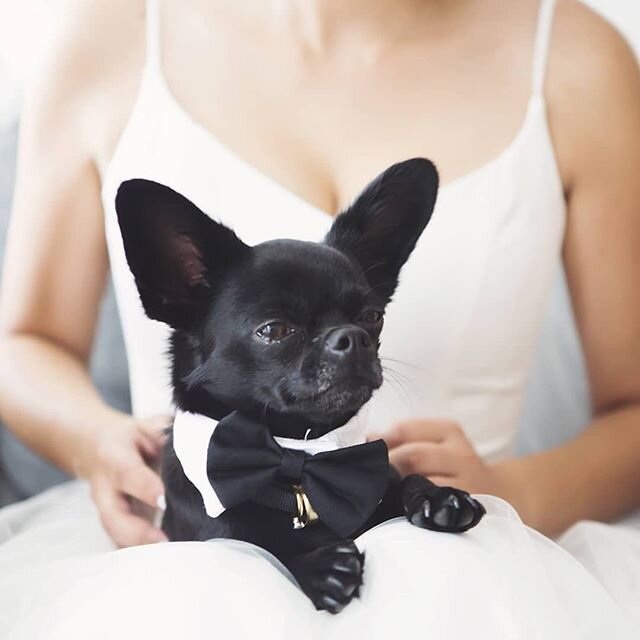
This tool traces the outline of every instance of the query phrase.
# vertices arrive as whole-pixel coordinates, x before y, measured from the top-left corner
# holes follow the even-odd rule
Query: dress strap
[[[540,5],[534,51],[532,79],[532,91],[533,95],[543,95],[549,49],[556,4],[556,0],[540,0]]]
[[[146,0],[146,64],[158,67],[160,64],[160,13],[159,0]]]

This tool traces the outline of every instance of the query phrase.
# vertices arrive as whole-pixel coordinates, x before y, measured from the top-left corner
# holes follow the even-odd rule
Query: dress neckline
[[[160,9],[159,0],[146,0],[146,58],[141,82],[133,109],[111,156],[103,172],[103,184],[107,183],[111,168],[126,135],[142,106],[144,93],[150,91],[154,110],[161,109],[164,103],[184,125],[198,134],[204,142],[246,173],[249,179],[251,175],[305,210],[332,221],[339,212],[330,212],[311,202],[274,178],[220,140],[216,134],[195,118],[177,98],[168,83],[163,72],[160,29]],[[531,91],[520,126],[510,142],[493,157],[459,176],[440,185],[439,201],[451,194],[458,193],[463,187],[486,178],[488,174],[510,158],[526,137],[530,128],[535,124],[539,126],[534,141],[540,140],[550,148],[551,156],[555,158],[548,122],[544,85],[550,39],[556,0],[540,0],[533,54]],[[556,175],[560,178],[556,162]],[[146,118],[151,114],[143,114]]]
[[[273,188],[299,203],[305,208],[331,219],[335,218],[339,212],[332,213],[314,204],[290,188],[278,181],[220,140],[218,136],[191,115],[190,113],[176,97],[162,74],[156,71],[159,86],[167,102],[178,117],[202,136],[212,146],[220,153],[235,164],[240,166],[249,174],[271,184]],[[523,118],[517,131],[508,144],[499,152],[490,159],[482,163],[476,167],[439,186],[439,195],[458,189],[463,185],[481,177],[510,156],[525,136],[536,113],[541,110],[544,118],[544,124],[546,128],[546,106],[544,98],[533,93],[528,99]],[[400,161],[406,158],[399,158],[395,161]]]
[[[220,140],[218,136],[203,124],[193,117],[178,99],[168,85],[159,65],[146,64],[144,69],[143,76],[132,111],[103,174],[103,183],[107,183],[114,161],[141,104],[141,97],[151,84],[155,89],[154,108],[161,109],[164,103],[184,125],[197,133],[210,147],[247,173],[249,182],[251,176],[269,184],[273,189],[312,214],[331,220],[335,218],[338,213],[329,212],[306,199],[268,174]],[[455,178],[439,186],[439,200],[467,185],[483,178],[513,154],[527,134],[529,129],[537,119],[542,119],[541,126],[548,130],[546,115],[546,102],[544,96],[534,93],[529,97],[520,126],[510,142],[499,152],[487,161]]]

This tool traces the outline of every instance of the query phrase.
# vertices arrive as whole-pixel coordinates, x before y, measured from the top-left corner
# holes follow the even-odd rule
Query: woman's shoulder
[[[51,30],[48,55],[44,57],[43,62],[65,70],[69,73],[94,73],[96,65],[103,70],[123,63],[133,50],[139,49],[144,40],[145,4],[143,0],[67,0],[61,3]]]
[[[578,0],[560,0],[558,3],[550,54],[550,80],[556,78],[558,83],[566,92],[566,98],[574,101],[582,97],[587,98],[608,89],[615,92],[617,87],[636,81],[638,77],[638,66],[636,57],[631,47],[622,34],[614,26],[598,13]]]
[[[635,56],[631,47],[619,30],[600,14],[579,0],[558,0],[553,32],[552,53],[556,59],[564,62],[582,71],[579,75],[585,77],[605,70],[614,72],[622,65],[635,66]]]
[[[640,110],[640,73],[637,59],[631,47],[620,32],[604,18],[578,0],[558,0],[552,33],[549,56],[549,66],[545,91],[549,109],[551,129],[565,186],[572,182],[577,165],[584,161],[585,154],[592,154],[603,141],[602,136],[614,137],[616,128],[627,130],[633,119],[632,112]]]
[[[27,100],[55,126],[74,128],[82,122],[92,155],[103,156],[113,144],[133,103],[143,67],[145,46],[145,0],[67,0],[60,5],[39,65],[27,93]]]

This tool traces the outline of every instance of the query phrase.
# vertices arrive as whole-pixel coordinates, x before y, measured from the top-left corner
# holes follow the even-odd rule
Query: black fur
[[[378,176],[334,223],[322,244],[280,239],[248,247],[228,228],[212,220],[184,197],[165,186],[141,179],[122,183],[115,201],[126,254],[147,315],[173,326],[172,344],[174,401],[179,408],[219,419],[236,409],[265,423],[275,436],[302,438],[310,426],[315,438],[348,422],[382,383],[382,371],[377,353],[384,309],[394,293],[401,270],[431,217],[437,194],[438,176],[432,162],[415,158],[395,165]],[[351,540],[342,540],[320,521],[294,531],[290,515],[251,502],[232,508],[214,519],[206,515],[201,496],[185,476],[169,439],[162,467],[167,505],[162,526],[172,540],[204,540],[220,536],[250,541],[272,552],[290,569],[317,608],[337,613],[358,593],[365,559]],[[464,531],[478,523],[485,510],[462,490],[438,487],[419,475],[402,479],[392,468],[385,497],[364,529],[403,513],[416,526],[445,531]]]

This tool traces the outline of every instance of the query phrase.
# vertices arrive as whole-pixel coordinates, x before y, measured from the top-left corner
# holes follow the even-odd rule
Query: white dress
[[[252,638],[305,640],[309,638],[399,638],[557,640],[637,638],[640,619],[640,525],[579,523],[555,543],[524,526],[512,508],[498,498],[481,497],[489,513],[480,525],[462,536],[422,531],[399,519],[378,526],[356,540],[367,555],[362,595],[337,616],[316,611],[275,558],[250,544],[231,541],[172,543],[115,551],[100,526],[85,485],[75,481],[0,512],[0,638],[14,640]],[[554,0],[542,0],[534,55],[532,93],[520,132],[500,155],[477,170],[442,187],[433,219],[402,273],[400,286],[386,316],[380,355],[405,381],[401,388],[388,380],[368,405],[368,428],[378,430],[407,417],[445,417],[458,420],[481,455],[495,461],[512,453],[525,382],[542,317],[559,260],[565,224],[563,192],[548,128],[542,90]],[[168,184],[230,227],[248,244],[280,237],[320,240],[332,222],[323,212],[291,193],[223,146],[212,134],[192,120],[171,94],[161,72],[158,1],[148,1],[148,58],[137,101],[102,183],[107,241],[128,354],[134,413],[141,416],[171,411],[165,325],[146,319],[124,257],[113,204],[116,189],[125,178],[144,177]],[[270,216],[256,216],[256,210],[270,210]]]

